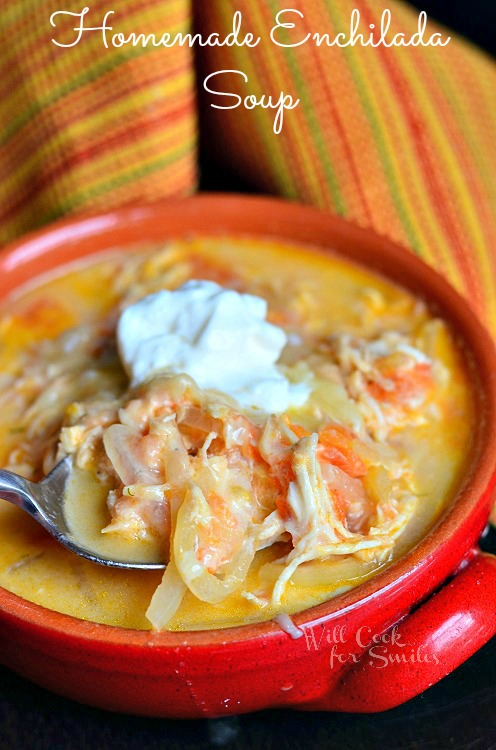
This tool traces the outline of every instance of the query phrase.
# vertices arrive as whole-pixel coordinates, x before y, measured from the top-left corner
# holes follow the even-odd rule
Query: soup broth
[[[166,627],[175,631],[235,626],[270,619],[282,612],[292,614],[322,602],[366,580],[419,542],[457,493],[470,450],[474,416],[470,382],[464,358],[446,324],[434,318],[421,300],[378,275],[317,249],[247,237],[199,237],[159,247],[140,246],[131,253],[111,252],[90,262],[73,265],[22,290],[4,304],[0,317],[1,374],[0,464],[37,481],[55,464],[80,426],[73,402],[122,398],[129,381],[111,345],[118,316],[126,306],[161,289],[176,289],[189,279],[202,279],[268,300],[268,320],[286,331],[289,343],[283,354],[284,371],[291,382],[305,381],[311,393],[305,403],[285,410],[290,439],[285,448],[294,452],[317,441],[323,477],[347,477],[363,502],[380,507],[379,493],[391,494],[391,520],[370,509],[373,522],[353,520],[349,507],[342,519],[345,529],[369,538],[373,524],[386,524],[393,542],[379,553],[319,554],[300,560],[276,599],[272,593],[291,557],[297,534],[289,538],[298,514],[277,500],[275,510],[287,524],[272,544],[258,550],[241,585],[217,602],[201,601],[189,587]],[[112,569],[93,564],[65,550],[23,512],[1,500],[0,509],[0,585],[31,602],[80,618],[127,628],[150,629],[147,609],[163,573]],[[115,520],[111,513],[123,500],[108,478],[85,469],[79,444],[78,467],[66,498],[67,517],[76,537],[103,554],[130,559],[150,559],[167,553],[163,538],[153,534],[139,538],[101,531]],[[410,384],[389,372],[390,361],[400,363],[401,372],[416,372],[415,395],[410,394]],[[382,443],[386,452],[380,463],[370,452]],[[367,389],[367,402],[356,391],[359,376]],[[368,370],[383,365],[382,380],[373,379]],[[89,375],[88,362],[98,356],[97,374]],[[252,417],[258,431],[264,429],[264,417]],[[77,399],[66,397],[69,388],[76,388]],[[114,506],[108,505],[109,492],[114,492]],[[79,355],[82,340],[89,354]],[[392,399],[404,395],[406,406]],[[191,458],[198,452],[186,443]],[[393,515],[399,528],[391,532]],[[432,381],[425,385],[427,367]],[[417,357],[413,366],[407,357]]]

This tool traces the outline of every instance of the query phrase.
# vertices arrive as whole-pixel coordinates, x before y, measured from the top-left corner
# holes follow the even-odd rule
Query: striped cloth
[[[80,13],[85,4],[77,0],[0,0],[0,243],[65,214],[77,211],[96,211],[134,202],[191,193],[196,185],[195,147],[196,135],[196,115],[194,105],[194,75],[191,49],[178,47],[170,50],[126,46],[122,49],[104,49],[101,33],[87,33],[76,47],[62,49],[51,43],[52,37],[65,44],[74,41],[74,18],[58,15],[56,30],[50,24],[51,13],[60,9]],[[100,26],[106,11],[114,7],[116,13],[111,22],[115,32],[151,32],[161,28],[178,32],[189,31],[190,5],[188,0],[121,0],[114,4],[93,2],[85,23],[89,26]]]
[[[274,111],[255,109],[216,110],[209,105],[225,103],[203,93],[205,147],[259,189],[326,208],[404,244],[442,272],[467,296],[496,333],[496,107],[496,71],[493,61],[458,38],[443,48],[411,48],[317,47],[309,43],[295,48],[276,47],[268,38],[277,12],[285,7],[301,10],[304,20],[293,15],[283,20],[298,22],[297,28],[280,41],[298,41],[309,32],[349,33],[351,12],[357,7],[361,12],[363,29],[373,23],[378,27],[384,7],[391,8],[393,30],[411,36],[418,27],[418,12],[400,2],[376,0],[292,0],[291,4],[273,0],[239,0],[234,4],[219,0],[196,0],[197,24],[203,33],[231,30],[234,9],[242,12],[244,29],[263,38],[258,48],[202,48],[200,60],[202,78],[217,70],[242,70],[249,78],[247,85],[239,75],[227,74],[210,82],[210,88],[245,95],[271,94],[277,98],[282,90],[301,100],[299,107],[286,113],[282,134],[273,135]],[[430,21],[428,28],[448,34]]]

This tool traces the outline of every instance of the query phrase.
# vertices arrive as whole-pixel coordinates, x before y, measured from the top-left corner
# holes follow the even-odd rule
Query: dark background
[[[365,716],[296,713],[272,711],[227,720],[187,722],[142,719],[104,713],[55,696],[0,668],[0,750],[176,750],[201,750],[220,747],[252,750],[309,750],[325,748],[340,750],[487,750],[496,750],[496,638],[449,677],[406,705],[384,714]],[[415,4],[433,17],[467,36],[496,56],[496,0],[426,0]],[[204,166],[202,181],[204,189],[240,189],[240,185]],[[482,543],[487,550],[496,553],[496,532],[492,532]]]
[[[454,29],[491,53],[496,56],[496,0],[421,0],[411,3],[421,10],[425,10],[429,15]]]

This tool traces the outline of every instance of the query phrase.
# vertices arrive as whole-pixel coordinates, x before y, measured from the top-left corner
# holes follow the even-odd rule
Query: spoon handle
[[[37,485],[12,472],[5,470],[0,470],[0,497],[5,500],[28,512],[31,515],[38,517],[40,509],[35,496]]]
[[[84,548],[73,536],[65,518],[63,499],[67,482],[70,478],[72,467],[72,456],[67,456],[39,483],[34,483],[16,474],[6,470],[0,470],[0,497],[25,511],[46,529],[58,542],[71,551],[91,561],[102,565],[122,568],[152,570],[164,569],[165,565],[161,562],[133,562],[116,560],[98,556],[89,549]]]
[[[55,492],[56,500],[55,504],[47,502],[53,492],[47,492],[47,478],[38,484],[30,481],[12,472],[5,470],[0,470],[0,497],[28,513],[32,517],[56,538],[60,540],[61,535],[66,531],[65,525],[62,521],[59,498]]]

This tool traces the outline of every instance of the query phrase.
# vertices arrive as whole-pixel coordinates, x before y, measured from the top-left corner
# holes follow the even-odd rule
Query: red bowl
[[[496,353],[491,340],[467,303],[440,277],[416,257],[387,240],[315,210],[275,200],[230,196],[201,196],[190,200],[174,201],[64,222],[25,238],[0,255],[0,295],[4,297],[16,287],[61,264],[112,248],[126,248],[138,242],[164,240],[193,232],[213,234],[242,233],[308,243],[330,250],[379,272],[422,297],[453,327],[468,356],[477,404],[477,433],[466,479],[455,500],[433,530],[409,553],[365,584],[292,618],[304,635],[294,640],[273,621],[225,630],[157,634],[94,624],[50,611],[0,589],[0,661],[26,677],[62,695],[109,710],[160,717],[215,717],[273,707],[370,712],[392,708],[419,693],[460,665],[496,633],[496,558],[480,553],[475,546],[488,521],[495,483],[496,409]]]

